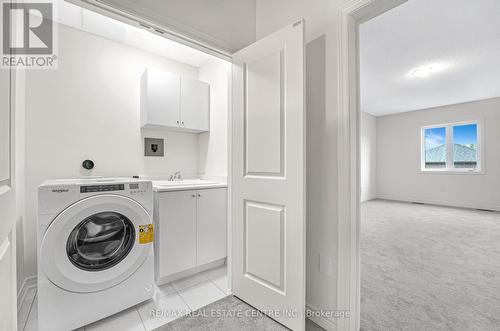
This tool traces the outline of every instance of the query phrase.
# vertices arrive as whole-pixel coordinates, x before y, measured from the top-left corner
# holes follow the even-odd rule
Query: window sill
[[[483,175],[486,173],[482,170],[419,170],[418,173],[423,174],[433,174],[452,175]]]

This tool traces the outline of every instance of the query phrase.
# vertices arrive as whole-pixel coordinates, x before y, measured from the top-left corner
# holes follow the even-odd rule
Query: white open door
[[[305,142],[304,83],[304,21],[299,21],[233,54],[232,177],[232,264],[233,294],[292,330],[305,330],[305,168],[304,155]]]
[[[21,87],[19,70],[5,68],[0,68],[0,330],[17,330],[17,291],[16,268],[16,193],[14,189],[15,169],[15,138],[16,134],[15,109],[19,100],[17,88]],[[15,17],[11,22],[10,30],[14,40],[19,37],[18,31],[20,23]],[[3,12],[7,7],[2,6],[0,16],[4,17]],[[3,5],[11,1],[2,1]]]
[[[13,141],[14,134],[13,130],[14,124],[13,118],[12,103],[12,82],[11,71],[7,69],[0,69],[0,330],[17,330],[16,305],[16,272],[15,268],[16,264],[15,253],[15,193],[13,189],[12,171],[13,167],[13,150],[14,146]]]

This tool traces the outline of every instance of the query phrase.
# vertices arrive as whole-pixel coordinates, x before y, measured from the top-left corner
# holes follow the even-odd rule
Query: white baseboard
[[[395,201],[410,202],[421,203],[440,206],[452,207],[468,209],[477,209],[490,210],[500,212],[500,206],[478,205],[474,204],[454,202],[444,201],[439,201],[424,199],[411,198],[398,196],[386,195],[382,195],[378,194],[376,199],[379,199]]]
[[[323,317],[314,316],[310,316],[309,319],[316,324],[321,327],[328,331],[336,331],[336,328],[337,329],[335,320],[330,319]],[[316,311],[320,311],[322,310],[308,303],[306,303],[306,308],[307,310]]]
[[[37,286],[37,278],[36,276],[33,276],[25,278],[18,292],[17,299],[17,310],[19,311],[26,295],[29,289],[30,289]]]

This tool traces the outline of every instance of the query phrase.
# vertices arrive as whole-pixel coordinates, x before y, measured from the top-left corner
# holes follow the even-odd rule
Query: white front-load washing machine
[[[153,293],[154,275],[153,243],[154,233],[152,217],[153,206],[151,181],[125,178],[101,178],[95,179],[55,180],[44,182],[38,189],[38,309],[39,331],[65,331],[72,330],[106,317],[151,298]]]

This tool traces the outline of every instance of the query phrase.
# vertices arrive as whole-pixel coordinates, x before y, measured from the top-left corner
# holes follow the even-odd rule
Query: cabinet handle
[[[192,197],[195,198],[197,196],[194,194],[192,194]]]
[[[200,197],[201,197],[201,194],[198,193],[197,196]]]
[[[180,124],[180,121],[178,120],[175,122],[178,124]]]

